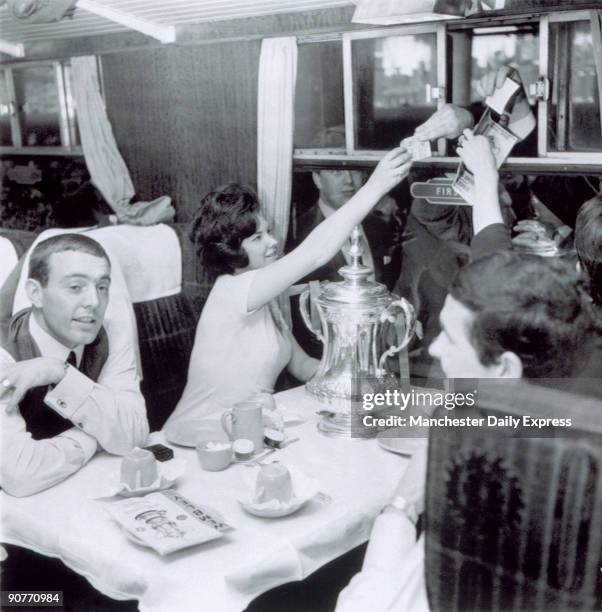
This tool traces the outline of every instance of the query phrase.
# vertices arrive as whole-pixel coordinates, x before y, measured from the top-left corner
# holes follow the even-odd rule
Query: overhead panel
[[[73,17],[64,19],[59,22],[46,24],[24,25],[11,18],[6,6],[0,7],[0,34],[3,41],[7,44],[31,43],[40,41],[128,32],[141,28],[127,27],[128,22],[135,26],[142,24],[152,32],[152,24],[163,26],[174,26],[233,19],[346,6],[354,4],[349,0],[96,0],[89,3],[95,7],[94,13],[85,10],[86,2],[77,8]],[[119,20],[112,20],[107,17],[119,14]]]

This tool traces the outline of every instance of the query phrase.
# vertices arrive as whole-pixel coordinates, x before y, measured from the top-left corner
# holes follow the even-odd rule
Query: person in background
[[[384,196],[363,220],[360,226],[364,263],[374,269],[375,280],[391,288],[399,275],[400,264],[399,258],[401,225],[395,200],[389,196]],[[349,169],[319,170],[312,172],[312,179],[318,191],[318,200],[306,208],[295,208],[285,252],[289,252],[300,244],[321,222],[343,206],[363,185],[365,178],[364,171]],[[324,265],[308,274],[302,281],[315,280],[339,281],[338,269],[349,263],[348,244],[344,243],[334,257]],[[345,137],[343,125],[323,129],[316,137],[314,146],[320,148],[340,148],[345,146]]]
[[[601,314],[602,277],[600,271],[600,263],[602,259],[602,197],[596,196],[582,205],[577,215],[575,230],[575,245],[581,271],[585,277],[587,289],[591,300],[591,309],[594,326],[591,349],[588,355],[584,353],[578,375],[566,383],[566,387],[574,392],[597,396],[602,396],[602,386],[599,381],[602,376],[602,318]],[[475,233],[471,245],[473,261],[498,251],[512,249],[509,230],[503,222],[497,187],[498,175],[490,144],[487,138],[479,135],[475,136],[468,128],[463,134],[458,152],[464,163],[474,175],[476,204],[473,208],[473,224]]]
[[[586,297],[579,284],[577,271],[564,261],[500,251],[477,260],[462,268],[453,282],[440,315],[441,332],[429,348],[431,355],[438,360],[446,378],[532,378],[540,380],[572,376],[577,373],[587,352],[593,323]],[[416,521],[424,509],[427,459],[427,443],[413,456],[392,497],[375,522],[362,569],[339,595],[337,612],[357,612],[369,609],[399,612],[428,610],[424,578],[424,532],[416,542]]]
[[[293,284],[325,264],[336,255],[351,232],[383,197],[406,177],[411,163],[410,154],[398,147],[384,156],[365,185],[314,229],[300,245],[280,258],[277,241],[271,234],[267,219],[262,215],[256,195],[250,189],[231,184],[217,189],[204,196],[192,226],[191,236],[203,265],[216,279],[198,324],[184,394],[165,426],[166,438],[177,443],[192,443],[200,420],[209,414],[222,411],[260,392],[272,392],[278,376],[285,366],[298,380],[307,381],[315,372],[319,363],[302,350],[293,337],[273,301]]]
[[[401,267],[401,240],[402,226],[401,213],[395,199],[386,194],[364,219],[360,226],[360,242],[363,249],[362,262],[374,270],[370,280],[385,284],[391,290],[399,275]],[[289,232],[285,252],[289,252],[296,247],[323,221],[344,205],[361,187],[365,179],[364,171],[349,169],[325,169],[312,172],[312,180],[318,191],[317,200],[308,206],[299,201],[293,206]],[[322,352],[322,344],[306,327],[300,314],[298,296],[291,296],[292,331],[300,346],[311,356],[319,358]],[[350,244],[347,239],[332,259],[301,279],[300,284],[312,281],[342,281],[337,270],[351,262],[348,253]],[[344,126],[333,126],[319,131],[314,140],[314,148],[345,148]]]
[[[144,445],[148,436],[148,425],[144,400],[140,392],[133,347],[126,342],[109,344],[104,316],[108,301],[111,270],[108,256],[100,245],[88,237],[75,234],[62,234],[40,242],[31,253],[26,290],[33,307],[18,312],[2,332],[0,355],[0,410],[2,445],[2,460],[0,468],[0,485],[7,493],[17,496],[31,495],[58,483],[84,466],[100,448],[116,455],[125,455],[135,447]]]

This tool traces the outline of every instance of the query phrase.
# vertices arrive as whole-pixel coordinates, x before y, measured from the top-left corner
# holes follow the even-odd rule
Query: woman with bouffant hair
[[[213,279],[223,274],[234,274],[235,270],[247,267],[250,259],[242,245],[243,240],[253,235],[257,228],[257,217],[260,211],[260,205],[255,192],[248,187],[233,182],[219,187],[205,195],[195,216],[190,233],[190,237],[195,247],[197,254],[205,269]]]
[[[201,263],[216,280],[206,302],[197,327],[185,390],[174,412],[166,423],[165,434],[170,441],[182,444],[194,444],[199,427],[199,420],[211,413],[221,412],[259,392],[272,392],[278,375],[286,367],[298,380],[307,381],[315,373],[318,363],[301,349],[290,332],[273,300],[300,279],[327,262],[338,252],[351,232],[380,200],[407,175],[411,161],[410,154],[398,147],[383,158],[365,185],[343,206],[313,230],[301,244],[287,255],[279,257],[278,242],[272,235],[255,193],[249,188],[236,184],[229,184],[213,190],[203,198],[192,225],[191,236]]]

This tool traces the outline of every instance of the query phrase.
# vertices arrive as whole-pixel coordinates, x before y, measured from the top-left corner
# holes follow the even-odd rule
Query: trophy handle
[[[313,326],[311,320],[308,307],[309,305],[308,303],[310,295],[310,290],[306,288],[301,294],[299,300],[299,307],[301,314],[303,320],[306,326],[323,344],[324,342],[324,338],[322,333],[320,330],[316,330]]]
[[[416,320],[414,308],[406,299],[402,298],[393,301],[381,315],[381,323],[387,322],[394,323],[401,312],[404,314],[405,324],[405,330],[403,339],[396,345],[389,347],[381,356],[378,363],[378,370],[377,375],[381,375],[384,371],[384,363],[388,357],[391,357],[407,346],[413,335],[415,328]],[[402,310],[397,315],[390,311],[395,307],[398,307]]]

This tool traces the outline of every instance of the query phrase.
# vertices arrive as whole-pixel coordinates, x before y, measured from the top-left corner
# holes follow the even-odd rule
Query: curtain
[[[105,199],[117,214],[124,212],[135,192],[128,170],[118,150],[99,89],[98,70],[95,56],[75,57],[71,59],[73,95],[76,103],[78,123],[86,162],[93,182]]]
[[[95,56],[72,57],[72,89],[77,111],[77,117],[85,160],[93,182],[116,214],[119,220],[131,224],[148,225],[172,219],[175,213],[171,205],[171,198],[164,196],[150,202],[129,203],[135,192],[127,167],[119,152],[99,89],[98,67]]]
[[[258,195],[266,215],[273,223],[274,233],[282,247],[285,243],[288,229],[292,184],[292,169],[294,114],[294,96],[297,66],[297,46],[295,37],[265,39],[262,44],[259,69],[258,90],[258,150],[257,154],[258,174],[257,179]],[[290,305],[287,296],[281,296],[279,304],[285,319],[290,325]]]

